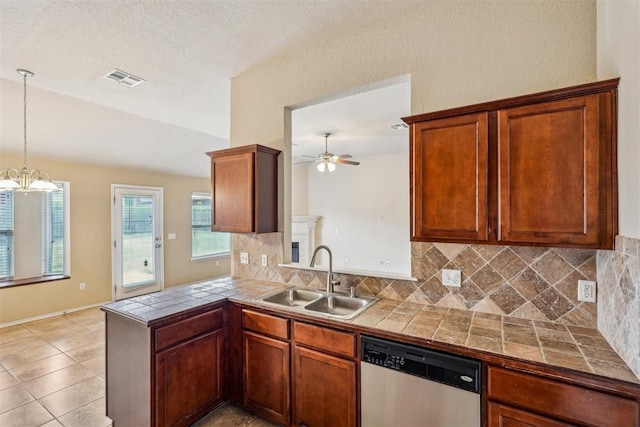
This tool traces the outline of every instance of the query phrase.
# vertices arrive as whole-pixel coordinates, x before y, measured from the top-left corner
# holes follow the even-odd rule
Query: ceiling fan
[[[325,152],[318,155],[317,158],[312,156],[301,156],[303,157],[316,158],[317,168],[320,172],[324,172],[326,173],[334,171],[336,166],[334,165],[337,163],[357,166],[360,163],[356,161],[346,160],[352,157],[352,156],[348,154],[338,155],[328,152],[328,138],[332,133],[324,133],[325,141]]]

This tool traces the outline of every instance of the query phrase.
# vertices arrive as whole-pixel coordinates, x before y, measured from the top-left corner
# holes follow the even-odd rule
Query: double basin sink
[[[261,302],[278,307],[309,314],[319,314],[334,318],[338,318],[347,320],[355,317],[378,300],[377,298],[360,296],[352,297],[338,294],[306,289],[296,288],[289,288],[259,299]]]

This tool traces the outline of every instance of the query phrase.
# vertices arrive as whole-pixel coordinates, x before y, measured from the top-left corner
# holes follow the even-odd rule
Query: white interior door
[[[155,187],[144,187],[113,184],[112,189],[112,271],[114,290],[113,296],[115,300],[121,299],[161,290],[163,286],[163,189]]]

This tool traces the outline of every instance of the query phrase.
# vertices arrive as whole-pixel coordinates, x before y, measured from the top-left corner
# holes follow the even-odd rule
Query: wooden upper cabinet
[[[236,232],[241,233],[261,233],[278,231],[277,190],[278,156],[280,151],[271,148],[258,145],[251,145],[206,153],[211,157],[212,203],[212,231]]]
[[[612,214],[607,195],[610,184],[608,166],[611,162],[610,140],[607,136],[607,124],[601,129],[599,109],[600,103],[606,107],[611,105],[611,93],[579,97],[498,111],[499,201],[500,241],[506,243],[546,243],[595,247],[612,245],[606,241],[607,227]]]
[[[411,241],[421,241],[502,244],[612,249],[617,231],[617,198],[616,111],[618,78],[573,87],[403,118],[411,126]]]
[[[488,237],[487,201],[488,145],[488,124],[487,113],[479,113],[423,122],[414,125],[411,135],[411,170],[412,240],[433,239],[441,241],[486,241]]]

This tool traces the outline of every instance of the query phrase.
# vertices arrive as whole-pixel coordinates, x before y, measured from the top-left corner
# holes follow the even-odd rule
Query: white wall
[[[308,210],[308,174],[309,166],[315,168],[315,163],[305,164],[293,165],[291,171],[292,190],[291,201],[291,212],[292,216],[305,216],[309,215]]]
[[[408,152],[359,157],[360,166],[338,165],[335,171],[327,174],[321,173],[316,169],[315,163],[308,166],[308,215],[318,215],[322,217],[317,235],[319,239],[316,243],[328,245],[332,250],[334,268],[344,268],[402,274],[409,276],[411,272],[409,229],[409,167]],[[321,263],[326,265],[328,259],[324,256]],[[295,182],[291,188],[297,188]]]
[[[597,69],[598,79],[605,79],[620,76],[618,108],[618,151],[619,183],[619,234],[629,237],[640,238],[640,56],[640,0],[608,0],[597,2]]]

